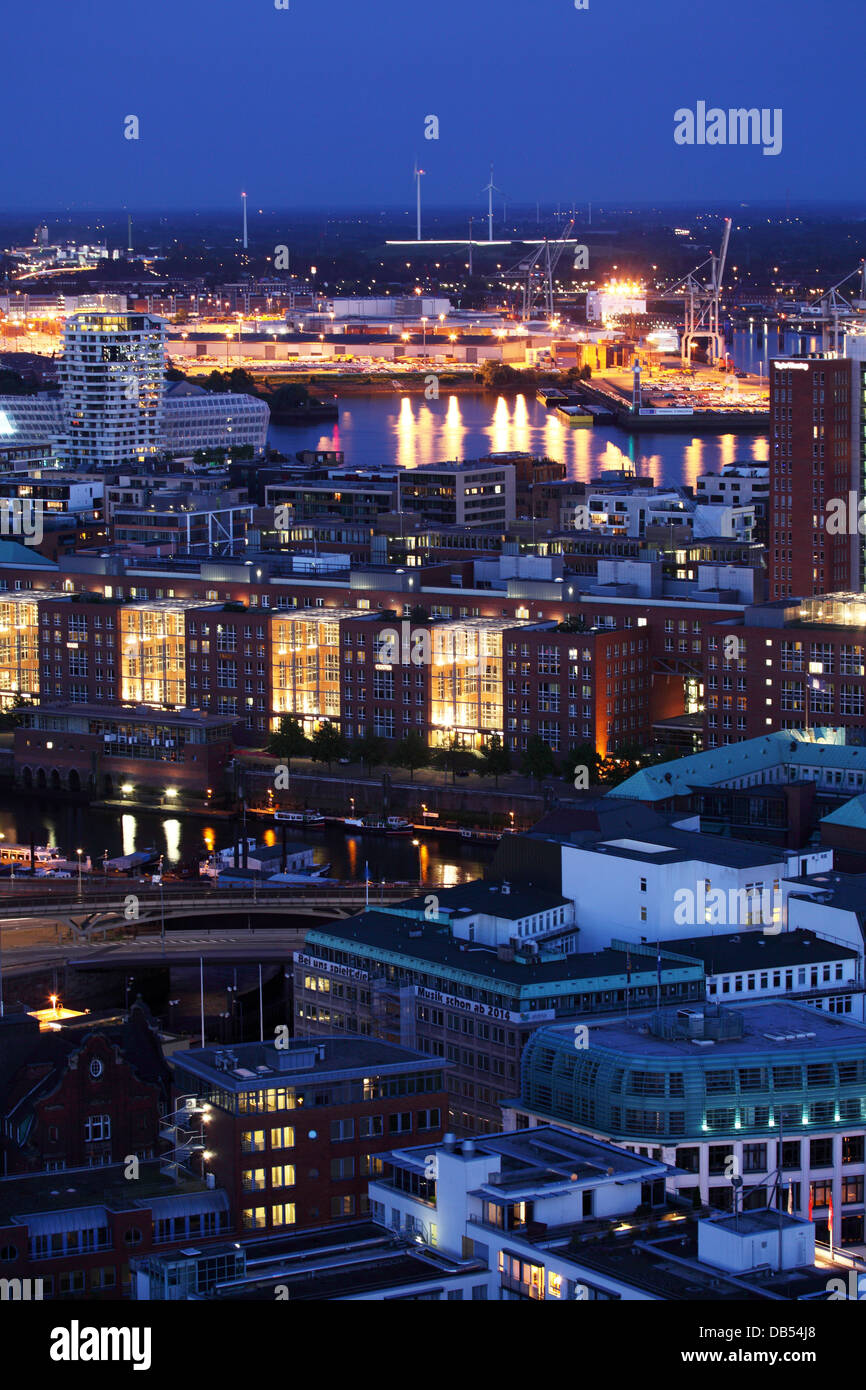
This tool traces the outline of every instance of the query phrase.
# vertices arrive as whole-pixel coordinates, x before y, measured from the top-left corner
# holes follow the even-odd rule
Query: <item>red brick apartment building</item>
[[[827,529],[828,505],[834,498],[848,504],[851,493],[857,506],[863,495],[864,459],[863,416],[864,362],[817,353],[807,358],[774,358],[770,365],[771,450],[769,504],[769,542],[770,598],[806,597],[829,592],[864,590],[863,538],[855,527],[837,532]]]
[[[743,622],[721,622],[708,634],[705,669],[706,705],[704,720],[705,748],[755,737],[780,728],[803,729],[829,727],[846,729],[848,742],[861,742],[866,714],[866,603],[859,594],[845,593],[797,600],[784,600],[748,609]]]

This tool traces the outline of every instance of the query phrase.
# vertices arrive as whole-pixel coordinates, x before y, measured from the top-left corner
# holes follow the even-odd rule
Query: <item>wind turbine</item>
[[[494,169],[491,163],[490,170],[490,182],[482,191],[488,192],[488,225],[489,233],[488,240],[493,242],[493,196],[494,192],[503,192],[494,184],[493,177]]]
[[[414,172],[414,177],[416,182],[417,198],[416,204],[417,210],[417,240],[421,242],[421,177],[425,175],[425,170],[418,168],[418,162],[416,157]]]

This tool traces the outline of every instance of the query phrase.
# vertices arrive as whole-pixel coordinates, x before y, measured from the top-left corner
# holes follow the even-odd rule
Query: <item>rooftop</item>
[[[363,1076],[400,1074],[410,1071],[441,1070],[444,1064],[440,1059],[378,1040],[354,1036],[288,1040],[286,1048],[278,1048],[275,1043],[246,1043],[228,1047],[193,1048],[176,1054],[170,1059],[177,1068],[196,1074],[231,1090],[244,1091],[257,1087],[270,1088],[279,1082],[294,1085]]]
[[[694,788],[716,786],[781,767],[787,769],[792,781],[801,775],[802,769],[823,765],[839,770],[866,769],[866,747],[849,746],[838,742],[816,742],[802,730],[781,730],[767,735],[720,747],[641,770],[611,790],[608,795],[613,798],[632,798],[646,802],[660,802],[689,795]]]
[[[721,1019],[726,1023],[734,1013],[742,1017],[742,1027],[732,1036],[698,1037],[697,1042],[684,1030],[687,1020],[683,1017],[683,1035],[663,1037],[650,1031],[648,1020],[640,1016],[632,1020],[615,1019],[594,1024],[590,1036],[590,1049],[630,1054],[635,1058],[662,1063],[666,1061],[696,1061],[712,1066],[724,1060],[734,1062],[759,1053],[773,1060],[799,1062],[805,1058],[814,1061],[818,1052],[852,1048],[862,1055],[866,1051],[866,1025],[789,1002],[742,1003],[738,1001],[737,1010],[707,1005],[697,1010],[710,1019]],[[548,1023],[535,1038],[561,1036],[573,1048],[573,1027]],[[666,1010],[663,1016],[672,1024],[677,1010]]]
[[[570,900],[559,894],[535,889],[528,891],[521,887],[512,887],[509,883],[484,880],[476,880],[437,891],[438,916],[459,917],[480,914],[512,921],[570,904]],[[398,915],[403,910],[425,913],[429,902],[429,895],[419,895],[401,904],[394,910]]]
[[[685,939],[677,938],[676,945],[678,954],[695,957],[704,963],[707,975],[723,974],[796,965],[859,958],[854,949],[821,938],[815,932],[799,929],[772,934],[756,929],[717,935],[704,935]]]
[[[66,1211],[84,1207],[104,1207],[110,1211],[123,1211],[147,1206],[150,1201],[175,1196],[203,1195],[212,1191],[204,1181],[192,1178],[177,1182],[171,1177],[160,1172],[159,1162],[141,1163],[138,1181],[131,1183],[124,1175],[124,1164],[92,1168],[67,1169],[60,1172],[0,1178],[0,1224],[21,1223],[25,1221],[25,1214]]]
[[[554,993],[567,994],[583,982],[590,981],[598,988],[624,987],[627,970],[626,950],[613,949],[564,955],[542,954],[532,959],[503,959],[495,949],[458,942],[442,924],[415,918],[400,918],[397,912],[370,910],[323,928],[311,929],[306,938],[306,950],[315,956],[317,944],[345,951],[351,942],[361,955],[396,962],[405,969],[414,963],[419,971],[441,977],[446,986],[465,979],[475,988],[489,988],[527,998]],[[662,952],[662,969],[665,979],[692,978],[701,973],[677,956]],[[656,979],[656,953],[643,958],[631,948],[632,984],[637,985],[642,974]]]

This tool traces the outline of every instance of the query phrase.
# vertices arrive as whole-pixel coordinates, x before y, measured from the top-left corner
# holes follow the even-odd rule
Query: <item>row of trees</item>
[[[453,778],[471,773],[498,778],[511,771],[511,756],[498,736],[493,736],[479,754],[466,750],[455,737],[441,749],[431,749],[419,733],[411,730],[401,741],[393,742],[371,733],[350,742],[332,723],[323,723],[310,738],[295,718],[288,716],[281,718],[279,730],[269,737],[267,751],[290,767],[294,758],[306,758],[326,764],[330,770],[335,762],[348,761],[362,764],[371,773],[376,766],[386,764],[407,769],[413,781],[416,771],[432,766],[450,773]]]
[[[457,777],[471,775],[493,777],[497,786],[499,778],[515,770],[510,752],[498,735],[492,736],[478,754],[465,748],[455,736],[441,748],[431,749],[420,734],[412,730],[401,741],[393,742],[372,733],[351,742],[332,723],[323,723],[310,738],[295,718],[286,715],[268,741],[268,752],[291,768],[292,759],[305,758],[328,765],[348,761],[363,765],[371,775],[375,767],[385,764],[406,769],[414,782],[415,773],[430,766]],[[559,775],[578,789],[616,785],[644,766],[678,756],[677,750],[649,753],[637,745],[621,748],[603,758],[590,743],[578,745],[559,761],[543,738],[533,737],[522,754],[516,770],[539,783]]]

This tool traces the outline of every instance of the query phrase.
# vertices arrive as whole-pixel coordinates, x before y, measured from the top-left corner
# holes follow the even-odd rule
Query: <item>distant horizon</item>
[[[754,209],[786,212],[814,210],[866,215],[866,200],[853,200],[834,197],[799,199],[779,197],[741,201],[720,197],[716,205],[705,198],[632,199],[621,196],[616,199],[583,199],[575,204],[570,199],[506,200],[508,214],[534,215],[537,201],[543,213],[554,216],[558,205],[565,216],[573,207],[580,213],[585,213],[591,204],[593,214],[626,214],[631,211],[666,211],[689,210],[707,216],[728,216]],[[235,203],[161,203],[150,205],[130,205],[123,203],[89,203],[48,206],[41,204],[16,205],[7,199],[0,213],[0,224],[26,216],[38,218],[78,215],[157,216],[169,213],[195,216],[241,216],[241,193]],[[356,203],[350,202],[287,204],[255,208],[250,197],[248,212],[251,233],[257,216],[291,215],[295,216],[356,213],[371,216],[404,215],[414,223],[416,212],[414,204],[399,202]],[[472,204],[460,202],[437,202],[425,200],[422,206],[422,223],[428,215],[465,215],[486,224],[486,203],[479,205],[479,213],[471,212]],[[501,220],[502,199],[498,196],[494,210],[496,219]]]

